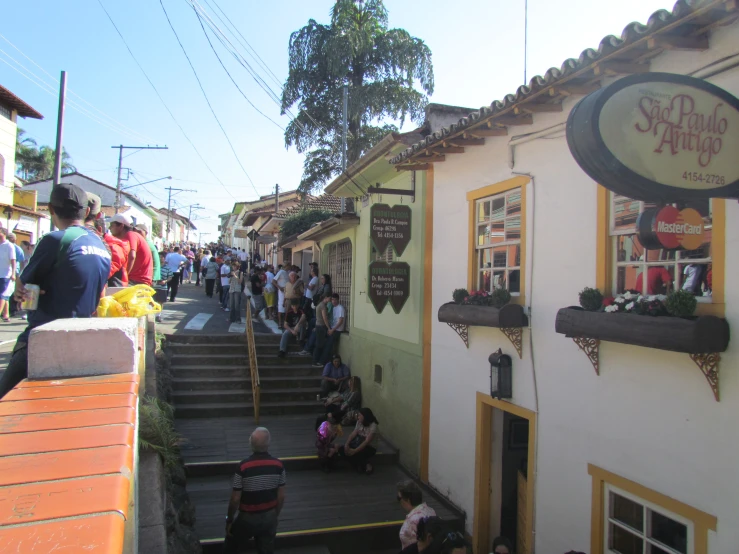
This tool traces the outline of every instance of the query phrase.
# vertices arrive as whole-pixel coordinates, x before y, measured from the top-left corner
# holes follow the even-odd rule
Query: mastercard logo
[[[654,220],[654,230],[660,243],[667,249],[674,249],[681,248],[685,250],[694,250],[700,247],[704,242],[704,228],[702,216],[695,210],[691,208],[680,210],[672,206],[666,206],[659,210]]]

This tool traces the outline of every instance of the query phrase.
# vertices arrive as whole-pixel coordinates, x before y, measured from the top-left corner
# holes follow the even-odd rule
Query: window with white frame
[[[522,232],[521,226],[522,216],[522,191],[520,187],[493,196],[477,200],[475,208],[476,239],[477,289],[490,292],[497,287],[507,289],[513,297],[520,295],[521,240]]]
[[[610,485],[605,485],[604,536],[604,552],[611,554],[694,554],[694,530],[692,522],[645,500]]]
[[[690,291],[697,296],[699,301],[710,302],[712,290],[712,270],[711,249],[712,227],[712,202],[708,200],[691,201],[677,207],[682,209],[688,207],[697,210],[703,218],[705,232],[703,245],[694,250],[680,250],[646,249],[639,240],[636,227],[637,219],[644,209],[655,205],[631,199],[614,193],[610,193],[610,232],[612,244],[612,290],[614,294],[635,290],[645,295],[666,294],[671,291],[681,289]]]

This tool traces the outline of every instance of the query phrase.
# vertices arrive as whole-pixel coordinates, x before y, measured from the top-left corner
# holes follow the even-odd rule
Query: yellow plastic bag
[[[102,298],[98,306],[98,317],[140,317],[152,313],[156,314],[161,312],[161,305],[153,301],[152,297],[155,293],[155,289],[143,284],[125,288],[111,296]]]

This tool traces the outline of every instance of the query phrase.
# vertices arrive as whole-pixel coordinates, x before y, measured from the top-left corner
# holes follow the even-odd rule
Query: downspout
[[[530,288],[528,296],[529,312],[529,346],[531,355],[531,359],[535,406],[535,411],[537,415],[537,423],[534,458],[534,475],[532,475],[534,491],[534,499],[536,497],[538,470],[538,453],[540,413],[534,349],[533,336],[533,317],[532,310],[534,295],[534,272],[535,250],[535,236],[536,208],[537,205],[535,195],[536,188],[533,174],[526,172],[515,172],[514,170],[513,175],[525,176],[530,178],[531,182],[532,218],[531,219],[531,241],[530,272],[531,278],[528,280],[530,284]],[[532,552],[535,552],[536,520],[536,500],[534,500],[533,511],[532,531],[533,537]],[[512,164],[512,147],[509,148],[510,160]],[[554,131],[547,130],[550,134]]]

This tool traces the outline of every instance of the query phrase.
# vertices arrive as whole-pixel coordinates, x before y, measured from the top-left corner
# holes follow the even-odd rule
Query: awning
[[[317,224],[297,237],[301,240],[319,240],[347,229],[358,226],[360,221],[359,215],[351,214],[338,215]]]
[[[257,237],[255,242],[265,244],[269,244],[277,242],[278,238],[276,236],[270,235],[263,235]]]

